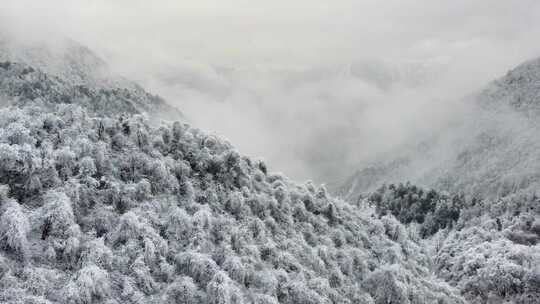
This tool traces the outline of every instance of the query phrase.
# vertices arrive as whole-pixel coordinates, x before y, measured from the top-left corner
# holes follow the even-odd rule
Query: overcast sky
[[[488,58],[476,58],[477,64],[484,64],[496,54],[513,58],[532,55],[539,44],[532,39],[540,30],[540,2],[532,0],[458,0],[453,1],[433,0],[354,0],[321,1],[317,0],[274,1],[244,0],[215,1],[203,0],[192,1],[172,0],[142,1],[132,0],[44,1],[4,0],[2,11],[13,19],[31,22],[65,32],[100,47],[117,48],[134,47],[136,53],[148,52],[221,64],[267,64],[280,65],[346,62],[364,57],[384,58],[391,60],[437,60],[470,59],[481,54]]]
[[[149,89],[164,96],[184,111],[194,124],[226,136],[245,153],[265,158],[272,166],[298,179],[314,178],[320,182],[329,182],[351,168],[340,168],[367,160],[380,152],[434,130],[457,112],[452,101],[475,90],[519,63],[540,56],[540,0],[385,0],[340,0],[332,1],[310,0],[231,0],[227,1],[183,0],[138,1],[134,0],[50,1],[3,0],[0,5],[0,26],[14,28],[23,35],[47,36],[47,32],[67,35],[95,50],[118,71],[140,82]]]

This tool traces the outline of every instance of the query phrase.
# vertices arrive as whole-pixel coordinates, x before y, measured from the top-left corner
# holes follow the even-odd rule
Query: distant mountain
[[[32,102],[37,99],[46,103],[66,103],[81,104],[90,111],[104,115],[112,115],[142,113],[155,113],[164,118],[173,119],[182,117],[180,111],[167,104],[163,99],[158,96],[148,93],[137,84],[122,77],[110,70],[107,64],[87,48],[71,40],[63,39],[46,42],[27,41],[23,42],[8,36],[0,36],[0,95],[4,96],[4,101],[20,103]]]
[[[539,192],[540,186],[540,124],[538,120],[540,100],[540,60],[532,60],[517,67],[476,94],[464,100],[468,105],[468,111],[444,131],[424,140],[418,145],[413,144],[388,152],[372,165],[358,170],[336,191],[348,201],[374,207],[379,216],[394,215],[402,224],[420,233],[422,246],[433,256],[435,275],[457,288],[469,303],[537,303],[540,295],[540,216]]]
[[[131,86],[130,82],[112,73],[109,69],[107,63],[100,58],[89,49],[68,38],[62,38],[54,37],[49,40],[19,40],[15,37],[7,35],[0,36],[0,61],[21,63],[41,69],[45,73],[55,76],[73,85],[86,85],[96,87]]]
[[[540,114],[540,58],[525,63],[510,71],[503,77],[491,83],[478,93],[467,98],[464,102],[468,103],[469,111],[443,132],[423,141],[419,146],[400,147],[387,155],[394,155],[376,162],[364,169],[360,169],[345,182],[337,191],[344,198],[353,200],[376,189],[383,183],[396,183],[409,181],[441,190],[454,191],[462,191],[470,195],[493,198],[507,195],[521,189],[530,188],[540,185],[540,157],[537,152],[540,148],[540,124],[537,119]]]
[[[494,109],[509,106],[513,109],[525,114],[534,120],[540,113],[540,57],[526,62],[511,70],[503,77],[493,82],[486,88],[482,91],[478,97],[479,101],[483,106]]]

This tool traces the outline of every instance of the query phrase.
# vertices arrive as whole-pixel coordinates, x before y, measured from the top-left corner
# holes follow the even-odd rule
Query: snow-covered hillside
[[[383,185],[366,200],[376,208],[376,213],[380,216],[393,215],[410,229],[415,229],[423,240],[421,243],[433,259],[434,265],[433,270],[437,276],[459,289],[469,303],[537,303],[540,296],[540,206],[537,192],[522,190],[502,198],[491,200],[482,200],[468,197],[462,193],[452,195],[418,187],[410,184]]]
[[[393,215],[410,229],[416,229],[423,240],[422,245],[433,256],[435,274],[460,290],[461,294],[471,303],[537,303],[540,296],[540,210],[540,158],[538,154],[540,147],[540,125],[537,120],[540,85],[540,60],[532,60],[521,65],[502,78],[491,83],[479,93],[466,99],[471,109],[445,131],[423,141],[420,145],[404,147],[386,155],[394,155],[357,172],[338,191],[348,201],[373,206],[379,216]],[[405,183],[411,181],[422,186]]]
[[[503,77],[493,82],[484,90],[480,94],[479,98],[482,105],[489,108],[503,107],[507,105],[518,111],[526,114],[533,120],[540,112],[540,57],[523,63],[510,71]]]
[[[400,147],[375,163],[368,167],[360,169],[345,182],[337,191],[344,198],[352,200],[375,189],[385,182],[404,182],[409,181],[441,190],[454,191],[463,191],[470,195],[493,198],[510,194],[520,189],[533,188],[540,185],[540,158],[537,152],[540,148],[540,139],[538,135],[540,128],[538,121],[540,94],[540,59],[525,62],[503,77],[491,83],[478,93],[465,99],[469,110],[444,131],[424,140],[421,144],[416,146]]]
[[[147,92],[137,84],[114,73],[107,64],[87,48],[71,40],[59,39],[52,42],[20,41],[5,34],[0,36],[0,94],[3,98],[3,102],[25,103],[29,102],[52,103],[67,103],[80,104],[91,112],[103,115],[111,115],[143,113],[150,113],[158,115],[163,118],[174,119],[182,118],[181,112],[168,104],[160,97]]]
[[[362,209],[328,195],[325,189],[309,183],[295,184],[282,175],[271,173],[263,162],[244,157],[226,141],[183,123],[149,124],[147,113],[157,116],[156,108],[169,108],[163,100],[131,87],[116,87],[108,81],[90,81],[85,69],[52,70],[36,61],[8,58],[0,64],[0,88],[2,104],[0,121],[0,303],[358,303],[465,303],[458,291],[432,274],[432,262],[426,250],[419,245],[418,238],[392,217],[374,218],[372,209]]]
[[[0,173],[2,185],[0,239],[2,243],[0,301],[8,303],[380,303],[464,303],[449,286],[432,276],[428,254],[398,221],[391,217],[375,219],[368,212],[328,196],[325,189],[310,184],[296,185],[282,176],[269,173],[263,163],[243,157],[227,143],[186,125],[178,123],[151,129],[141,116],[115,119],[93,117],[78,106],[61,104],[56,106],[54,114],[36,106],[4,108],[1,112]]]
[[[25,51],[10,50],[1,51],[0,76],[0,303],[108,303],[291,304],[498,303],[502,301],[533,303],[540,295],[538,196],[524,191],[499,201],[472,200],[464,195],[452,195],[414,186],[384,186],[366,199],[342,200],[331,196],[324,187],[308,182],[300,184],[270,170],[264,162],[242,155],[229,142],[185,123],[158,119],[182,116],[162,99],[146,92],[134,83],[114,75],[95,71],[106,69],[106,65],[84,47],[61,48],[68,53],[61,56],[36,49]],[[387,169],[371,168],[360,185],[374,188],[390,169],[412,166],[410,157],[391,162]],[[501,144],[488,138],[462,159],[485,157],[483,145]]]

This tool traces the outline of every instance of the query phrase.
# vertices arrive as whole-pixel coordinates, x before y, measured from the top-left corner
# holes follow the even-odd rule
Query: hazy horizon
[[[454,119],[461,110],[460,98],[479,89],[521,62],[540,55],[540,43],[530,39],[540,32],[540,3],[533,1],[511,1],[492,3],[487,8],[484,1],[385,1],[343,1],[328,3],[323,1],[261,2],[234,0],[226,3],[217,1],[153,1],[151,5],[140,1],[8,1],[3,4],[0,26],[31,39],[47,39],[51,34],[71,37],[95,51],[118,72],[140,83],[147,89],[164,97],[184,112],[193,124],[226,137],[244,153],[266,159],[272,170],[281,171],[298,180],[311,179],[329,184],[345,177],[353,171],[355,165],[367,162],[396,146],[428,136]]]

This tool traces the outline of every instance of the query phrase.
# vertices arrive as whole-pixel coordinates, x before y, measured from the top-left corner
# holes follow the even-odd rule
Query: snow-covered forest
[[[539,125],[540,59],[525,62],[462,101],[469,106],[456,121],[416,141],[397,146],[358,166],[326,164],[348,180],[332,180],[333,188],[310,181],[299,182],[278,171],[267,161],[249,156],[228,140],[194,124],[180,106],[149,91],[130,79],[118,75],[105,60],[74,40],[60,38],[55,42],[14,41],[12,36],[0,36],[0,304],[135,304],[150,303],[181,304],[462,304],[538,304],[540,297],[540,190]],[[324,142],[315,141],[324,151],[339,151],[340,145],[324,150]],[[378,85],[383,86],[388,79],[380,76]]]
[[[123,94],[111,94],[94,84],[84,83],[75,89],[66,80],[71,76],[59,77],[21,63],[6,61],[1,64],[1,89],[6,106],[0,110],[0,164],[1,202],[0,238],[2,245],[0,301],[8,303],[352,303],[425,302],[463,303],[462,299],[451,286],[433,275],[428,254],[406,227],[391,217],[376,219],[372,213],[331,197],[325,188],[308,183],[299,186],[280,174],[272,174],[263,162],[244,157],[227,142],[181,122],[153,124],[147,121],[146,108],[138,104],[160,99],[142,99],[130,88],[112,90]]]

